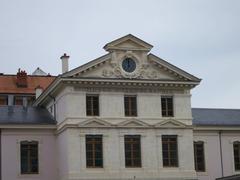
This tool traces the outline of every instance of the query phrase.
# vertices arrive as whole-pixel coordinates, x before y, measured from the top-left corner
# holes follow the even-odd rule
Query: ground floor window
[[[195,166],[195,170],[198,172],[204,172],[205,170],[205,164],[204,149],[204,142],[200,141],[196,142],[194,142],[194,154]]]
[[[37,174],[39,171],[38,151],[38,142],[36,141],[22,141],[20,144],[20,148],[21,166],[21,174]]]
[[[140,135],[125,135],[124,139],[125,145],[125,166],[128,167],[141,167],[141,148]]]
[[[102,168],[103,166],[103,154],[102,139],[102,135],[86,135],[86,166],[90,168]]]
[[[162,138],[162,151],[163,167],[178,167],[178,151],[177,136],[175,135],[163,135]]]
[[[236,141],[238,142],[234,142],[233,144],[234,154],[234,162],[235,170],[238,171],[240,170],[240,142]]]

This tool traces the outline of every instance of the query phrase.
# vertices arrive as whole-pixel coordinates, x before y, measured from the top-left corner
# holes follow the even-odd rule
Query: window
[[[97,95],[87,95],[86,98],[86,110],[87,116],[99,116],[99,96]]]
[[[19,96],[15,96],[14,99],[14,105],[23,105],[23,97]]]
[[[0,105],[8,105],[8,97],[6,96],[0,96]]]
[[[39,170],[38,157],[38,142],[34,141],[28,142],[30,141],[23,141],[20,143],[21,163],[21,174],[38,174]]]
[[[124,96],[124,104],[125,112],[125,116],[137,116],[137,103],[136,96]]]
[[[194,154],[195,166],[195,170],[198,172],[204,172],[205,170],[205,165],[204,150],[204,143],[201,141],[197,142],[194,142]]]
[[[125,143],[125,166],[128,167],[141,167],[141,148],[140,135],[125,135],[124,139]]]
[[[86,166],[90,168],[102,168],[103,166],[103,157],[102,140],[102,135],[86,135]]]
[[[163,167],[178,167],[178,150],[177,145],[178,147],[177,140],[177,136],[175,135],[163,135],[162,138],[162,151]]]
[[[171,96],[164,96],[162,97],[161,98],[162,114],[163,117],[172,117],[174,116],[173,111],[173,97]]]
[[[235,142],[233,143],[234,155],[234,162],[235,170],[238,171],[240,170],[240,142]]]

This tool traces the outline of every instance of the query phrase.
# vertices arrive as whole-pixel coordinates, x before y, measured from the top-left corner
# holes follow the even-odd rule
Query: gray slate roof
[[[216,109],[198,108],[192,108],[193,122],[194,125],[205,126],[240,126],[240,109]]]
[[[20,124],[24,125],[28,124],[35,125],[47,125],[56,124],[56,122],[53,117],[46,109],[39,107],[33,107],[13,106],[0,106],[0,124]]]

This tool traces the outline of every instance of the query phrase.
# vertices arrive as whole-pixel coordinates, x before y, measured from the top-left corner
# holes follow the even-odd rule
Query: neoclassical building
[[[72,70],[68,71],[68,63],[69,57],[65,54],[61,57],[63,73],[57,77],[41,94],[37,91],[37,98],[34,103],[34,107],[4,106],[0,107],[1,147],[1,174],[2,180],[32,179],[37,180],[154,180],[212,180],[226,176],[237,174],[240,170],[240,110],[191,108],[191,90],[200,84],[200,79],[188,73],[149,52],[153,46],[132,35],[127,35],[105,45],[106,54]]]

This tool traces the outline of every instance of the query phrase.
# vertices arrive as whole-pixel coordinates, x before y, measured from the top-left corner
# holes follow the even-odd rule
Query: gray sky
[[[0,72],[7,74],[15,74],[19,67],[31,74],[38,66],[45,71],[55,75],[61,73],[61,62],[58,58],[65,52],[70,55],[70,69],[74,68],[102,55],[106,53],[102,48],[106,43],[130,33],[140,38],[153,45],[152,53],[183,69],[196,76],[203,79],[200,85],[192,91],[192,103],[193,107],[205,107],[240,108],[240,73],[239,69],[240,65],[240,0],[140,0],[29,0],[0,0]]]

